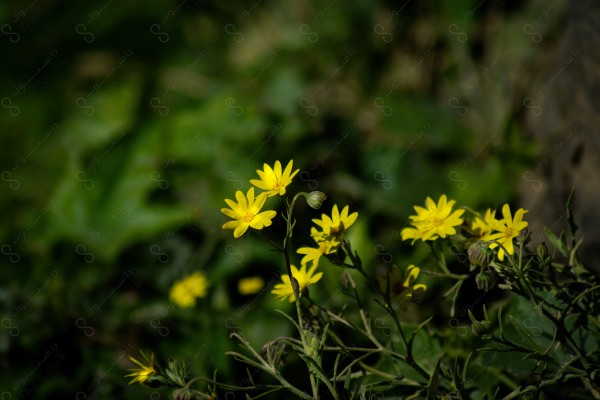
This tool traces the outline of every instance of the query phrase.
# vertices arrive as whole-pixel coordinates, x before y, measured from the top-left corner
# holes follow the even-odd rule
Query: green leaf
[[[517,319],[510,315],[509,318],[513,326],[518,333],[522,340],[525,341],[529,342],[534,348],[533,350],[532,348],[532,353],[536,353],[536,352],[541,354],[542,350],[540,347],[540,345],[531,339],[531,335],[527,332],[524,329],[521,325],[517,320]]]
[[[408,341],[408,345],[411,346],[418,332],[426,325],[430,322],[433,317],[433,315],[432,315],[420,324],[417,327],[414,331],[413,334]]]
[[[349,390],[350,386],[351,378],[351,368],[348,368],[346,374],[344,382],[344,388],[345,390]]]
[[[556,235],[551,231],[547,228],[544,228],[544,232],[554,247],[554,248],[558,250],[565,256],[567,256],[568,252],[568,248],[565,242],[564,241],[564,232],[561,232],[560,237],[556,237]]]
[[[577,230],[577,226],[574,220],[574,217],[572,211],[575,205],[575,188],[570,193],[566,205],[566,215],[568,230],[571,236],[575,241],[575,234]]]
[[[437,397],[439,381],[440,377],[439,374],[441,362],[442,357],[440,357],[436,363],[434,370],[430,378],[430,380],[427,386],[427,400],[435,400]]]
[[[466,378],[467,373],[468,365],[472,356],[474,353],[472,350],[467,357],[464,363],[462,371],[462,381],[463,383],[467,381],[467,376]]]

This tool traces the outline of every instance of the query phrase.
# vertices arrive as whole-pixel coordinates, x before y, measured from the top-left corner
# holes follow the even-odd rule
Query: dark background
[[[0,230],[0,385],[3,399],[46,398],[52,393],[65,398],[165,398],[166,393],[126,383],[127,354],[136,354],[139,348],[155,352],[163,364],[170,356],[187,361],[196,375],[210,377],[216,368],[222,381],[239,384],[243,376],[222,353],[235,347],[228,334],[242,331],[258,348],[271,337],[290,333],[290,325],[272,310],[290,308],[268,292],[284,268],[282,258],[251,232],[238,241],[220,227],[227,220],[219,211],[238,189],[246,191],[262,164],[293,159],[298,173],[289,192],[319,190],[330,196],[322,212],[347,204],[360,215],[351,235],[365,263],[374,269],[393,263],[401,266],[425,261],[426,247],[411,248],[399,235],[415,205],[444,194],[475,210],[515,203],[532,210],[526,217],[539,234],[541,226],[562,227],[564,202],[570,189],[577,186],[578,221],[589,234],[588,259],[594,261],[597,223],[598,138],[598,7],[593,2],[539,1],[323,1],[301,2],[118,1],[86,2],[35,0],[0,4],[0,123],[2,224]],[[195,309],[181,310],[168,302],[168,291],[174,281],[197,270],[205,271],[212,285],[208,295]],[[261,275],[270,286],[257,296],[243,297],[236,292],[239,277]],[[298,245],[307,243],[309,220],[321,214],[299,205]],[[339,270],[323,262],[323,291],[335,298]],[[271,235],[283,228],[275,223]]]

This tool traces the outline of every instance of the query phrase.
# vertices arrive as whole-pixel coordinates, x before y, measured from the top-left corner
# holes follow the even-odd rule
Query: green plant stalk
[[[435,242],[431,243],[433,242],[428,241],[428,243],[431,249],[434,256],[438,262],[438,264],[442,270],[445,274],[451,274],[447,266],[446,262],[445,257],[441,248],[440,246],[439,250],[435,245]]]
[[[524,347],[513,342],[496,336],[493,334],[491,338],[494,342],[505,345],[509,347],[514,351],[522,353],[534,355],[536,359],[540,361],[549,362],[559,366],[562,364],[548,355],[542,354],[534,350]],[[564,367],[572,372],[581,376],[587,376],[586,371],[575,367],[569,366]],[[503,351],[498,349],[493,349],[497,351]]]
[[[537,296],[529,286],[521,271],[522,262],[523,244],[521,243],[519,250],[519,257],[518,268],[515,268],[519,279],[518,283],[521,288],[528,296],[531,302],[542,311],[543,315],[550,319],[557,329],[557,334],[563,338],[566,343],[581,360],[581,364],[587,373],[588,377],[591,375],[590,364],[580,351],[570,333],[564,325],[564,317],[567,315],[563,312],[558,319],[543,307],[544,300]],[[570,305],[566,308],[568,309]]]
[[[420,366],[415,361],[412,354],[412,346],[407,341],[403,331],[402,331],[400,322],[396,313],[389,305],[391,301],[389,298],[389,292],[387,296],[382,293],[381,292],[376,285],[364,270],[360,261],[357,262],[356,257],[347,241],[344,241],[343,245],[352,262],[354,267],[366,280],[382,298],[387,307],[384,307],[393,320],[399,333],[406,355],[406,362],[418,373],[429,382],[430,377],[428,373]]]
[[[292,234],[295,223],[293,223],[293,210],[296,202],[299,197],[308,195],[304,192],[299,192],[293,197],[292,201],[287,210],[286,227],[286,234],[283,245],[284,249],[284,254],[287,272],[293,289],[297,313],[299,331],[303,345],[304,353],[315,361],[316,365],[320,365],[320,360],[316,359],[312,356],[313,352],[311,349],[310,338],[307,337],[303,324],[303,320],[300,301],[300,294],[298,281],[292,276],[290,251]],[[318,382],[315,374],[311,366],[308,366],[312,391],[315,398],[319,398],[318,391]],[[338,400],[339,397],[334,387],[325,379],[320,379],[329,389],[334,399]]]
[[[263,359],[252,347],[244,338],[234,332],[231,336],[237,338],[253,355],[257,360],[260,360],[260,364],[255,362],[247,357],[239,353],[233,352],[227,352],[226,354],[232,355],[241,359],[245,362],[258,368],[268,373],[274,377],[284,386],[290,391],[295,394],[304,399],[310,399],[312,398],[291,384]]]

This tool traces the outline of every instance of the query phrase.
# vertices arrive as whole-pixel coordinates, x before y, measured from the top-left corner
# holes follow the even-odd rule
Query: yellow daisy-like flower
[[[356,220],[358,216],[358,211],[348,215],[350,206],[346,205],[340,214],[337,205],[333,205],[331,218],[327,214],[322,214],[322,219],[313,219],[312,221],[322,229],[320,232],[313,228],[311,231],[311,235],[315,240],[318,243],[325,241],[331,241],[334,245],[339,242],[341,242],[344,233]]]
[[[510,255],[514,254],[514,250],[513,239],[517,237],[523,229],[524,229],[528,226],[528,222],[523,221],[523,216],[527,211],[521,208],[516,211],[514,218],[512,217],[509,205],[505,204],[502,209],[503,219],[498,221],[494,225],[494,229],[499,232],[491,234],[488,238],[489,241],[494,241],[494,243],[490,244],[489,248],[492,249],[502,245],[498,251],[498,259],[502,261],[506,252]]]
[[[142,356],[143,361],[140,361],[133,357],[129,356],[130,360],[139,366],[139,368],[130,368],[131,374],[125,375],[125,377],[134,377],[129,383],[130,384],[137,382],[143,383],[155,376],[159,374],[158,373],[155,368],[156,365],[154,355],[155,354],[151,353],[149,358],[144,352],[140,350],[140,353]]]
[[[420,272],[420,268],[414,265],[410,265],[407,269],[404,275],[401,272],[396,266],[393,267],[389,277],[390,281],[389,287],[390,293],[390,298],[400,303],[411,300],[414,294],[419,294],[425,292],[428,287],[424,284],[414,284]],[[381,291],[386,293],[387,287],[386,279],[380,278],[378,282]]]
[[[250,188],[245,197],[242,191],[237,190],[236,195],[237,203],[229,199],[224,199],[231,209],[222,208],[220,212],[235,220],[224,223],[221,229],[234,229],[234,238],[239,238],[246,232],[249,227],[259,230],[272,224],[272,218],[276,217],[276,212],[271,210],[260,212],[267,198],[267,193],[262,193],[255,198],[254,195],[254,188]]]
[[[314,264],[307,272],[307,264],[304,264],[299,271],[294,265],[291,265],[292,275],[297,281],[299,286],[299,294],[301,295],[305,288],[319,281],[324,273],[320,272],[315,274],[317,264]],[[288,274],[284,274],[281,278],[283,283],[277,284],[271,292],[276,295],[278,299],[283,301],[289,298],[289,302],[293,302],[295,299],[293,287]]]
[[[264,286],[264,281],[262,277],[258,276],[250,277],[240,279],[238,283],[238,290],[240,294],[245,295],[250,295],[258,293]]]
[[[484,215],[483,219],[478,216],[474,220],[471,225],[471,229],[475,235],[484,241],[489,241],[489,236],[493,233],[493,228],[498,222],[495,217],[495,210],[487,209]]]
[[[455,200],[447,201],[446,195],[442,195],[437,204],[428,196],[426,200],[426,208],[418,206],[413,206],[418,215],[410,216],[412,227],[404,228],[401,232],[402,240],[413,239],[412,244],[418,239],[425,241],[430,240],[435,240],[439,237],[444,238],[448,235],[452,235],[456,233],[455,226],[461,225],[463,221],[460,217],[464,212],[463,209],[452,211],[452,208],[455,203]]]
[[[317,242],[319,248],[306,247],[302,247],[297,250],[297,254],[305,254],[301,261],[301,265],[309,264],[312,260],[313,265],[317,265],[319,260],[321,256],[334,253],[339,245],[339,242],[327,241]]]
[[[182,308],[191,308],[195,306],[197,298],[201,298],[206,296],[209,283],[203,272],[196,272],[174,283],[169,292],[170,301]]]
[[[270,197],[278,195],[284,195],[286,191],[286,187],[291,183],[292,179],[299,171],[298,169],[292,173],[293,159],[288,164],[282,173],[282,166],[280,161],[276,161],[273,169],[265,163],[264,166],[264,171],[256,170],[261,180],[255,179],[250,180],[251,184],[261,189],[267,190],[266,194]]]

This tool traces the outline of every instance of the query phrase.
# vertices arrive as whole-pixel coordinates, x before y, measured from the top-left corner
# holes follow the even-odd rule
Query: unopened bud
[[[486,268],[480,271],[475,277],[476,284],[479,290],[488,291],[496,282],[496,277],[490,269]]]
[[[537,253],[540,258],[542,261],[546,259],[546,258],[549,254],[548,248],[544,242],[541,242],[537,247]]]
[[[468,315],[472,322],[471,327],[473,332],[475,336],[480,336],[484,339],[488,339],[490,337],[491,327],[491,322],[488,317],[486,309],[484,305],[484,312],[485,318],[481,321],[477,321],[469,308]]]
[[[489,263],[488,257],[490,253],[488,246],[486,243],[480,240],[470,245],[467,251],[469,261],[472,268],[483,267],[487,266]]]
[[[307,202],[310,207],[314,209],[318,209],[320,208],[327,197],[323,192],[317,191],[313,191],[304,196],[305,197]]]

